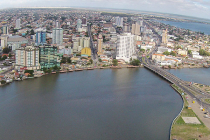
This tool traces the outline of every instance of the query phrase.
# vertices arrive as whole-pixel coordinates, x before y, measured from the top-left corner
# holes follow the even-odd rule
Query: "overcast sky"
[[[149,11],[167,13],[178,14],[190,16],[194,16],[204,18],[210,19],[210,0],[0,0],[0,7],[1,9],[5,8],[28,7],[69,7],[73,6],[80,7],[99,7],[108,8],[127,9],[146,11]]]

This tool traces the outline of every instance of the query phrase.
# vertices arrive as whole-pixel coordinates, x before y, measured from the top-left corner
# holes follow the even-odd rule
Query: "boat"
[[[94,70],[94,68],[87,68],[87,70]]]
[[[69,70],[69,72],[73,72],[73,70]]]
[[[83,69],[75,69],[75,71],[83,71]]]
[[[56,72],[51,72],[52,74],[56,74]]]
[[[64,71],[60,71],[60,73],[66,73],[68,71],[62,70]]]

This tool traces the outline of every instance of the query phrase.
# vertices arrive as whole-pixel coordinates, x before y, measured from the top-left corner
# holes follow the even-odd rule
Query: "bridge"
[[[210,98],[210,94],[206,93],[202,91],[198,88],[194,86],[189,84],[191,82],[183,81],[183,80],[179,78],[167,71],[154,65],[149,64],[147,59],[146,61],[147,63],[144,63],[144,67],[149,70],[163,78],[172,84],[174,84],[180,89],[193,98],[203,107],[210,112],[210,104],[205,103],[203,100],[205,98]]]

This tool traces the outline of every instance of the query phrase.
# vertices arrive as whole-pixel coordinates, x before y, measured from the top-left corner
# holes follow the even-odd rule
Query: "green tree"
[[[170,55],[170,52],[166,51],[162,54],[166,55]]]
[[[114,59],[113,60],[112,62],[114,66],[118,66],[118,60]]]
[[[6,82],[7,81],[3,80],[1,82],[2,86],[4,84],[6,84]]]
[[[9,54],[9,58],[13,57],[12,56],[10,52]]]
[[[4,55],[5,54],[7,54],[12,50],[7,47],[6,46],[3,50]]]
[[[5,55],[3,55],[2,60],[8,59],[7,58],[7,56]]]
[[[176,53],[173,51],[171,51],[170,55],[175,56],[176,56]]]
[[[140,62],[138,59],[135,59],[129,63],[134,66],[139,66]]]
[[[92,65],[93,61],[91,58],[89,61]]]
[[[101,62],[102,62],[101,58],[99,58],[98,61]]]
[[[33,29],[31,29],[30,34],[30,35],[34,35],[35,33]]]
[[[192,55],[192,51],[190,50],[188,50],[188,54],[191,55]]]
[[[25,73],[29,73],[29,76],[32,77],[34,76],[34,70],[25,70],[24,74]]]
[[[71,63],[71,58],[69,56],[67,59],[67,63]]]

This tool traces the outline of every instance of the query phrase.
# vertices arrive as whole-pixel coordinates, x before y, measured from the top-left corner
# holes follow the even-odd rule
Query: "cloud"
[[[17,7],[60,7],[58,6],[65,7],[70,7],[74,6],[81,7],[99,7],[108,8],[127,9],[145,11],[161,12],[166,13],[180,14],[184,15],[195,16],[205,18],[210,18],[210,1],[206,0],[104,0],[82,0],[78,1],[72,0],[18,0],[20,1],[14,0],[9,0],[7,1],[3,0],[5,1],[0,1],[0,8]]]

